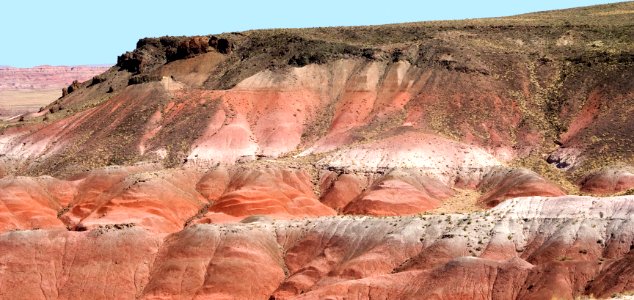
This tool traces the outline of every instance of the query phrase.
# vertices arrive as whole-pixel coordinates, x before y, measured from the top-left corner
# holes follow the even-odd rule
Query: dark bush
[[[76,80],[75,79],[67,89],[68,93],[69,94],[79,89],[79,82]]]
[[[161,80],[160,76],[143,74],[144,75],[137,75],[133,76],[129,79],[128,84],[131,85],[140,84],[155,81],[159,81]]]
[[[218,39],[216,48],[220,53],[227,54],[231,52],[232,48],[232,44],[229,40],[222,38],[220,39]]]
[[[106,77],[103,75],[96,75],[98,76],[94,76],[91,81],[90,86],[101,83],[106,81]]]

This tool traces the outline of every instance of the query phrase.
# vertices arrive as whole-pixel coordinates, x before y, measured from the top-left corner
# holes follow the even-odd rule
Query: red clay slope
[[[200,223],[237,221],[252,215],[267,215],[280,219],[336,215],[333,209],[321,203],[312,188],[311,179],[304,171],[282,168],[247,169],[241,168],[226,170],[222,168],[205,172],[189,169],[176,169],[162,170],[153,164],[126,168],[108,168],[93,171],[72,180],[60,180],[45,176],[36,178],[24,177],[7,177],[0,180],[0,231],[38,229],[66,228],[80,231],[110,224],[129,224],[144,228],[150,231],[167,233],[179,231],[190,222]]]
[[[469,298],[538,299],[550,298],[571,299],[581,295],[608,296],[633,289],[631,264],[634,239],[631,218],[633,197],[600,198],[583,197],[535,198],[512,200],[490,211],[463,215],[453,214],[404,218],[328,217],[295,221],[255,221],[245,224],[219,225],[195,225],[168,236],[125,225],[105,226],[84,232],[57,230],[14,231],[0,234],[0,290],[4,298],[25,298],[34,299],[57,298],[91,299],[100,298],[169,298],[176,297],[226,299],[316,299],[343,297],[351,299],[422,298],[464,299]]]
[[[237,222],[246,217],[262,215],[277,219],[287,219],[333,215],[337,214],[387,216],[414,215],[435,209],[456,195],[455,188],[418,169],[393,169],[383,174],[373,173],[328,171],[271,161],[227,167],[220,166],[209,170],[193,168],[162,169],[158,164],[148,164],[129,167],[110,167],[91,171],[66,180],[56,179],[48,176],[34,177],[5,177],[0,180],[0,230],[18,230],[64,228],[75,230],[84,230],[110,224],[131,224],[155,232],[169,233],[178,231],[188,224]],[[509,198],[532,195],[557,196],[563,194],[561,190],[535,174],[524,170],[501,171],[497,168],[487,173],[478,188],[484,192],[480,200],[482,206],[491,207]]]
[[[582,191],[594,194],[612,194],[632,189],[634,189],[634,169],[630,167],[606,167],[590,174],[585,177],[580,184]]]

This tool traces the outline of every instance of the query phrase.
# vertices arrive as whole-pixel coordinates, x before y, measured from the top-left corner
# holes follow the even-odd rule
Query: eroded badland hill
[[[634,147],[634,2],[613,4],[500,18],[353,27],[263,30],[190,37],[141,38],[135,50],[120,55],[117,65],[88,81],[70,86],[65,95],[41,110],[0,125],[0,298],[48,299],[52,298],[365,299],[528,299],[624,296],[634,290]]]

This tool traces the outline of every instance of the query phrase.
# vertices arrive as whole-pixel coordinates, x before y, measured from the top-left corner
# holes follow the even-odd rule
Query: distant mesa
[[[43,65],[30,68],[17,68],[6,66],[0,67],[0,119],[28,113],[36,112],[41,108],[45,106],[64,95],[62,89],[68,87],[74,81],[82,82],[109,69],[110,66],[101,65],[87,66],[53,66]]]

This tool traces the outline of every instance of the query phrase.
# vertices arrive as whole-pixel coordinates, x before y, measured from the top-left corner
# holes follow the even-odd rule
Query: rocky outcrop
[[[209,50],[213,49],[223,54],[228,54],[233,47],[229,40],[225,38],[219,38],[215,36],[208,36],[180,37],[165,36],[158,38],[145,38],[138,41],[135,50],[131,52],[127,52],[117,58],[117,66],[130,72],[137,73],[148,73],[154,70],[160,66],[173,61],[187,58],[196,55],[208,52]]]
[[[64,97],[68,95],[70,93],[79,89],[80,87],[79,82],[76,80],[75,80],[67,87],[62,89],[62,97]]]
[[[208,41],[209,47],[215,49],[220,53],[225,54],[229,54],[234,49],[234,45],[232,42],[225,38],[219,38],[215,36],[211,36]]]

